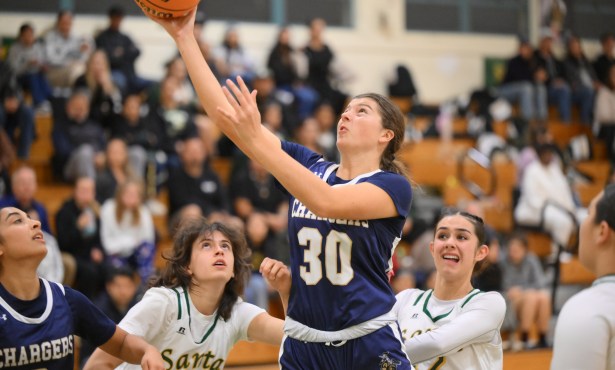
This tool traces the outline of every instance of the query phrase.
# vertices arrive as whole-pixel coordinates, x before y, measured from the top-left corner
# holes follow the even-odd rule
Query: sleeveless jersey
[[[412,193],[408,180],[403,176],[390,172],[378,170],[347,181],[335,176],[338,165],[323,160],[321,156],[299,145],[283,141],[282,148],[292,157],[332,187],[368,182],[383,189],[391,198],[398,212],[398,216],[382,219],[363,220],[325,219],[318,217],[291,195],[290,200],[288,228],[291,260],[292,287],[287,314],[300,323],[319,330],[334,331],[367,321],[390,311],[396,301],[388,280],[387,273],[392,267],[392,255],[401,235],[401,231],[411,203]]]
[[[74,365],[74,334],[91,340],[96,346],[105,342],[113,335],[116,325],[80,293],[40,278],[41,286],[41,294],[32,301],[23,301],[11,295],[0,284],[0,368],[61,370],[72,369]]]
[[[265,311],[258,307],[238,299],[233,308],[229,320],[225,320],[215,314],[211,316],[206,316],[197,311],[193,304],[187,291],[180,287],[171,289],[162,287],[156,287],[148,290],[141,301],[134,306],[120,323],[119,326],[128,332],[142,337],[149,343],[159,349],[167,369],[223,369],[229,351],[237,341],[247,339],[247,330],[249,325],[254,318]],[[124,363],[117,369],[140,369],[140,366]]]
[[[433,290],[424,291],[417,289],[409,289],[398,293],[395,308],[408,354],[417,370],[494,370],[503,368],[503,356],[500,330],[506,308],[504,298],[497,292],[485,293],[475,289],[462,299],[447,301],[442,301],[433,296]]]

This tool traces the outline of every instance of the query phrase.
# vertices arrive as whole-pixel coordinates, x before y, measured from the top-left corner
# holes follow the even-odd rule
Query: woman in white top
[[[615,370],[615,184],[610,184],[590,202],[588,217],[581,223],[579,235],[579,258],[583,265],[595,274],[597,278],[590,287],[573,296],[564,305],[559,315],[555,329],[553,355],[551,369],[582,370],[586,369]]]
[[[483,261],[489,253],[489,249],[485,242],[485,229],[482,219],[469,213],[453,210],[444,210],[437,223],[434,240],[430,243],[429,248],[434,260],[437,272],[434,290],[409,289],[398,293],[395,307],[407,352],[417,370],[426,369],[457,370],[480,369],[491,370],[503,368],[503,356],[500,329],[504,318],[506,307],[503,297],[498,292],[482,292],[472,287],[471,278],[474,272],[479,269]]]
[[[142,284],[146,284],[154,269],[155,243],[155,232],[152,215],[148,209],[143,203],[143,184],[141,180],[131,178],[126,180],[117,187],[115,197],[106,201],[101,208],[100,216],[101,228],[101,242],[111,264],[117,267],[129,265],[137,270],[141,278]]]
[[[169,368],[223,368],[229,351],[238,340],[247,339],[280,345],[283,334],[283,321],[273,317],[257,306],[244,302],[240,298],[251,270],[247,260],[250,251],[242,234],[220,223],[207,224],[204,218],[187,219],[177,231],[171,255],[165,257],[168,261],[161,275],[146,293],[141,301],[134,306],[120,323],[120,327],[128,332],[142,337],[158,349]],[[97,349],[86,365],[86,369],[112,369],[123,362]],[[281,269],[276,272],[282,277],[289,274],[288,269]],[[127,364],[123,364],[122,369],[133,368]]]

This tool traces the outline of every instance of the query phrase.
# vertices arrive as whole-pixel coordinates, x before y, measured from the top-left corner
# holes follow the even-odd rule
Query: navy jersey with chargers
[[[0,283],[0,368],[62,370],[74,368],[74,345],[75,335],[88,339],[96,346],[101,345],[111,338],[116,328],[115,324],[108,318],[82,294],[70,288],[40,279],[41,294],[32,301],[24,301],[12,296]]]
[[[383,189],[391,198],[399,215],[390,218],[365,220],[322,219],[313,214],[298,200],[291,196],[290,200],[288,229],[291,253],[292,288],[287,315],[312,328],[329,331],[339,330],[372,319],[390,311],[396,300],[388,281],[387,272],[392,267],[391,260],[394,249],[399,241],[412,198],[411,186],[405,177],[391,172],[378,170],[350,180],[343,180],[336,176],[337,164],[323,160],[321,156],[298,144],[283,141],[282,146],[284,151],[331,186],[368,182]]]

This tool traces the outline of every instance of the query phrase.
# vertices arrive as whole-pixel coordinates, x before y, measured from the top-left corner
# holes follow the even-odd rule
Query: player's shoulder
[[[416,304],[424,295],[426,291],[420,289],[416,289],[412,288],[413,289],[407,289],[400,292],[396,295],[396,299],[398,303],[403,306]]]
[[[506,303],[504,297],[498,292],[494,291],[484,292],[476,289],[476,290],[467,295],[461,302],[461,307],[463,308],[467,307],[472,308],[479,306],[485,308],[486,307],[490,310],[496,310],[499,312],[504,312],[506,309]]]
[[[242,298],[238,297],[232,309],[231,314],[231,320],[244,321],[244,320],[250,322],[253,318],[261,313],[267,312],[265,310],[253,304],[244,301]]]

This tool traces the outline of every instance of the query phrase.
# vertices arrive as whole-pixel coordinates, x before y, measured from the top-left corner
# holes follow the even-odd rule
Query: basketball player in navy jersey
[[[87,339],[107,352],[132,363],[140,363],[143,369],[164,369],[164,364],[158,351],[140,338],[127,333],[119,328],[84,296],[73,289],[39,278],[36,273],[37,268],[47,252],[39,221],[31,220],[27,214],[16,208],[8,207],[0,209],[0,368],[63,370],[74,368],[75,336],[79,336]]]
[[[391,268],[391,257],[399,239],[412,197],[411,187],[394,157],[403,140],[405,122],[402,113],[385,97],[375,94],[360,95],[352,99],[339,120],[337,144],[341,160],[339,164],[324,161],[320,155],[294,143],[282,142],[262,125],[256,102],[256,91],[250,92],[240,77],[237,85],[227,80],[227,87],[222,90],[203,57],[193,34],[195,11],[184,17],[171,19],[150,18],[164,27],[174,40],[186,65],[201,102],[210,118],[245,154],[265,167],[291,195],[289,214],[289,236],[291,248],[291,267],[293,283],[280,358],[281,368],[289,369],[411,369],[410,361],[405,353],[393,308],[395,297],[388,282],[387,273]]]

